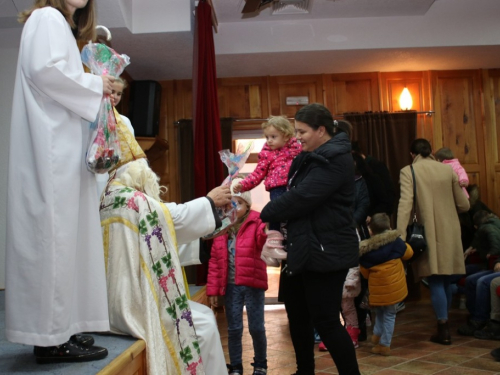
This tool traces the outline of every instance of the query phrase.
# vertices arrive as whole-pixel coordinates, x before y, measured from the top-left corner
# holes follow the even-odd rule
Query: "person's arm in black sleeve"
[[[222,221],[219,216],[216,209],[214,202],[210,197],[206,196],[206,197],[209,201],[211,205],[211,206],[215,221],[215,229],[220,228],[222,225]]]

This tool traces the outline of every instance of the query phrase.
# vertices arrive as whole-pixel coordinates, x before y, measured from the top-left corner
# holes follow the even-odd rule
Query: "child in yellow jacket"
[[[383,212],[373,215],[369,226],[370,238],[360,242],[360,273],[368,280],[369,300],[370,306],[375,307],[376,317],[371,341],[375,344],[371,351],[376,354],[385,355],[390,355],[390,347],[396,316],[396,304],[404,300],[408,294],[404,267],[401,259],[405,260],[410,259],[413,254],[411,247],[400,238],[396,230],[391,230],[389,216]]]

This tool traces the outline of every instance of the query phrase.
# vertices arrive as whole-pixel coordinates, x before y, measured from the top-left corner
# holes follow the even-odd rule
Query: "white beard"
[[[167,188],[159,184],[160,179],[148,165],[147,159],[143,158],[130,162],[118,169],[115,179],[125,185],[140,191],[152,198],[160,202],[162,202],[160,195],[166,192]]]

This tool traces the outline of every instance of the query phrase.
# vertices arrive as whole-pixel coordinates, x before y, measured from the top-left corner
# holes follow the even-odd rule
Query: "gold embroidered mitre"
[[[140,146],[136,140],[134,136],[130,131],[125,123],[123,122],[121,117],[118,112],[114,108],[115,119],[116,117],[118,136],[119,140],[121,153],[119,162],[115,167],[116,169],[129,162],[142,158],[147,158],[145,153]]]

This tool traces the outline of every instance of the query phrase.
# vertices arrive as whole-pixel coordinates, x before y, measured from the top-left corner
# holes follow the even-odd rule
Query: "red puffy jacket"
[[[248,217],[241,226],[237,233],[235,247],[235,284],[266,290],[268,289],[266,265],[260,258],[262,249],[267,238],[265,231],[265,225],[260,219],[260,215],[258,212],[251,210]],[[209,296],[225,295],[227,283],[228,269],[228,235],[223,235],[214,239],[211,252],[211,257],[209,261],[207,286],[206,293]]]

